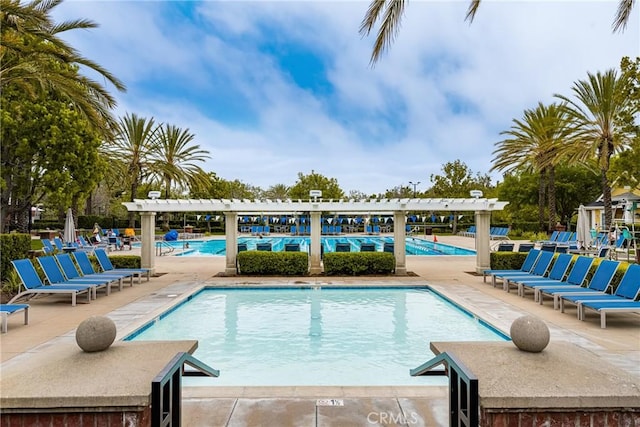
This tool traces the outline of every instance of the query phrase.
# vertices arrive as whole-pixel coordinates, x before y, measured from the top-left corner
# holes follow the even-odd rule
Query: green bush
[[[386,252],[342,252],[338,253],[328,253],[324,254],[324,270],[326,275],[355,275],[378,274],[392,274],[395,268],[395,258],[393,254]]]
[[[528,253],[520,252],[492,252],[490,255],[490,263],[491,269],[496,270],[517,270],[521,268]]]
[[[305,252],[280,252],[258,251],[243,251],[238,253],[237,260],[240,274],[253,275],[271,275],[294,276],[308,275],[308,254]]]
[[[13,269],[10,263],[13,260],[27,258],[29,250],[31,250],[31,236],[28,234],[10,233],[12,234],[4,234],[0,235],[0,277],[4,279],[9,273]]]

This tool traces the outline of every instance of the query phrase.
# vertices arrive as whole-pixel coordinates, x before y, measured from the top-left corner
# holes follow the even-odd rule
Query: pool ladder
[[[166,242],[164,241],[156,241],[156,256],[160,256],[174,252],[175,248]]]

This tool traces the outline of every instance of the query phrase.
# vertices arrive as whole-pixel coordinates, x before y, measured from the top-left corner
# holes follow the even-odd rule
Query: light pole
[[[413,196],[415,199],[416,195],[416,188],[420,183],[420,181],[416,182],[409,181],[409,184],[413,186]]]

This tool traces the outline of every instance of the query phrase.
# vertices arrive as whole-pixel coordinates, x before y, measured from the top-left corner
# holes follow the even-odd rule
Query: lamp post
[[[420,181],[416,182],[409,181],[409,184],[413,186],[413,196],[415,199],[416,195],[416,188],[420,183]]]

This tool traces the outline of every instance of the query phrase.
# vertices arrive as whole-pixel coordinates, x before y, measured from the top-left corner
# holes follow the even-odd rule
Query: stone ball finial
[[[114,322],[110,318],[103,316],[91,316],[80,323],[76,331],[76,342],[81,349],[86,352],[96,352],[106,350],[114,342],[116,335],[116,327]]]
[[[516,319],[512,324],[510,330],[510,335],[513,342],[520,350],[530,352],[541,352],[548,345],[550,338],[550,333],[546,324],[536,316],[526,315]]]

